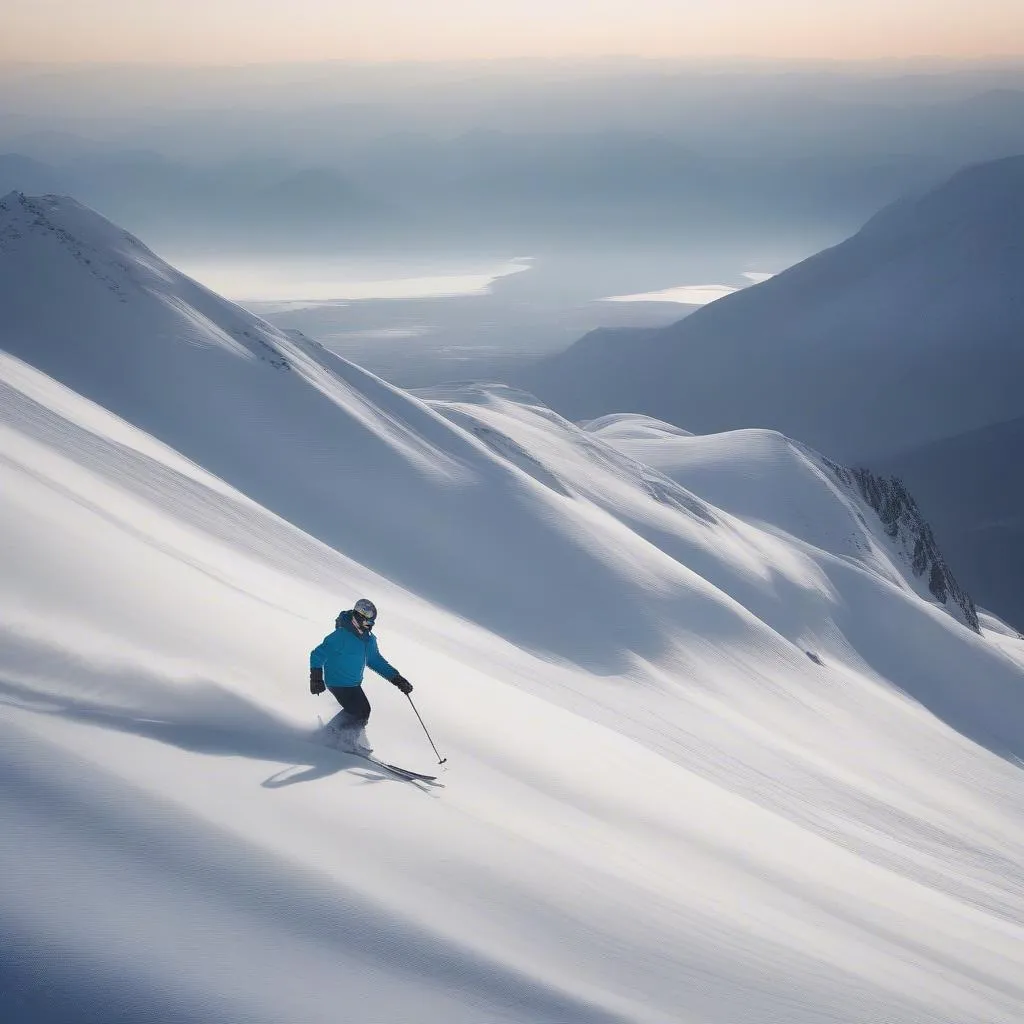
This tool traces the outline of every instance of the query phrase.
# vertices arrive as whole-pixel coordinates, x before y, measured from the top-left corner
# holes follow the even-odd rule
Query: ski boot
[[[335,746],[340,750],[364,756],[370,755],[373,749],[366,738],[364,722],[358,719],[353,719],[346,712],[342,712],[329,723],[328,727],[332,734]]]

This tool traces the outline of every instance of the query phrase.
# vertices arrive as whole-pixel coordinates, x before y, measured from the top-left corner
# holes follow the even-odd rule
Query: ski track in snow
[[[288,338],[184,278],[76,203],[7,199],[0,210],[0,496],[0,824],[0,1009],[14,1020],[50,1021],[655,1022],[725,1024],[1017,1024],[1024,1016],[1024,775],[1024,642],[986,615],[978,636],[930,598],[874,515],[808,450],[769,430],[698,437],[646,418],[621,414],[574,426],[512,388],[471,384],[406,395],[303,339]],[[345,604],[366,593],[379,604],[381,651],[416,684],[415,698],[449,763],[436,786],[406,783],[315,741],[315,720],[336,708],[306,690],[306,656]],[[401,694],[371,677],[372,740],[383,759],[429,771],[431,750]]]

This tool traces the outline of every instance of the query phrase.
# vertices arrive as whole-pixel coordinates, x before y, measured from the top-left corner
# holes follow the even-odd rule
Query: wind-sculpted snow
[[[692,432],[683,429],[672,424],[650,418],[627,413],[614,413],[580,424],[583,428],[607,440],[638,440],[646,438],[656,438],[664,436],[692,436]]]
[[[0,289],[18,311],[17,331],[0,319],[0,540],[0,929],[0,1017],[38,1021],[453,1022],[707,1024],[1018,1024],[1024,1012],[1024,897],[1018,879],[1024,852],[1024,642],[984,616],[977,634],[932,599],[898,541],[818,455],[770,430],[692,437],[628,415],[580,428],[508,387],[473,385],[408,396],[304,339],[282,336],[146,256],[123,303],[46,232],[25,259],[0,254]],[[317,723],[337,706],[307,692],[307,653],[357,596],[376,600],[381,651],[414,683],[416,703],[448,761],[437,786],[404,783],[316,741]],[[429,770],[433,753],[401,693],[373,677],[370,739],[390,761]],[[68,232],[104,253],[106,243],[69,213]],[[262,337],[289,371],[239,341]],[[63,299],[49,304],[40,269]]]

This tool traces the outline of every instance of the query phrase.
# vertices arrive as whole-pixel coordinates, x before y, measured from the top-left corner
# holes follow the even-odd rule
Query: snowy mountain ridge
[[[116,258],[116,253],[123,246],[141,247],[141,243],[127,232],[105,233],[103,249],[97,248],[97,244],[84,242],[50,220],[46,211],[56,209],[61,201],[57,196],[43,196],[33,200],[18,192],[12,192],[0,199],[0,248],[12,247],[28,234],[50,232],[71,256],[124,301],[126,297],[121,280],[100,268],[104,266],[120,272],[119,277],[131,275],[131,262]]]
[[[181,316],[199,322],[206,330],[197,336],[214,337],[228,349],[251,354],[282,370],[290,366],[274,343],[276,331],[263,321],[252,318],[233,305],[186,279],[135,238],[69,197],[50,195],[30,198],[17,191],[0,198],[0,253],[8,253],[24,262],[40,249],[44,260],[54,260],[54,249],[70,257],[123,303],[129,303],[131,295],[156,294],[169,304],[177,306]],[[173,293],[167,285],[177,284]]]
[[[44,210],[49,227],[6,236],[0,259],[0,791],[0,938],[0,1011],[17,1019],[107,1024],[112,1020],[468,1024],[679,1024],[822,1024],[1017,1024],[1024,1009],[1019,967],[1024,917],[1017,867],[1024,857],[1024,644],[984,614],[977,633],[932,597],[907,560],[911,523],[895,537],[822,456],[770,429],[693,436],[638,415],[613,415],[579,427],[510,387],[468,384],[408,395],[302,337],[286,337],[145,253],[129,255],[124,300],[66,250],[65,230],[86,257],[107,266],[125,251],[101,219],[62,199]],[[405,784],[322,744],[316,727],[337,705],[307,691],[307,654],[357,596],[378,602],[381,652],[414,683],[416,704],[448,762],[436,787]],[[387,760],[429,770],[433,754],[404,697],[381,680],[368,677],[371,740]],[[292,368],[286,373],[231,338],[249,330]]]
[[[502,456],[518,464],[534,478],[566,495],[582,495],[599,505],[608,500],[592,483],[593,466],[611,469],[618,477],[630,479],[654,500],[680,510],[709,526],[723,526],[720,510],[700,498],[675,479],[631,455],[629,441],[640,439],[680,450],[700,448],[701,440],[686,441],[692,435],[647,417],[614,415],[579,427],[541,407],[537,398],[502,385],[459,386],[450,388],[421,389],[418,393],[454,422],[465,426]],[[759,449],[787,449],[795,460],[809,464],[819,476],[818,486],[825,485],[827,473],[833,474],[853,499],[853,504],[843,501],[845,522],[832,533],[814,536],[812,541],[826,551],[864,561],[865,565],[914,590],[914,578],[924,578],[928,594],[973,630],[978,631],[977,611],[969,595],[960,587],[939,550],[931,530],[914,501],[899,481],[880,480],[864,468],[850,470],[775,432],[743,432],[754,442],[744,456],[755,464]],[[509,415],[520,422],[528,417],[541,416],[550,435],[565,435],[575,449],[586,456],[587,477],[570,479],[510,438],[500,427],[508,425]],[[741,433],[725,435],[736,454]],[[830,501],[842,500],[839,493],[829,490]],[[800,533],[801,540],[811,540],[811,534]],[[883,535],[894,543],[886,546]]]

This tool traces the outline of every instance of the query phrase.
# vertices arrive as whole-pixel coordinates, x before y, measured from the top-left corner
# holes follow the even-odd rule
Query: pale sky
[[[1024,0],[11,0],[2,18],[0,61],[135,61],[241,63],[338,59],[385,61],[400,59],[439,60],[527,56],[556,58],[606,55],[857,59],[919,56],[978,57],[1024,54]]]

